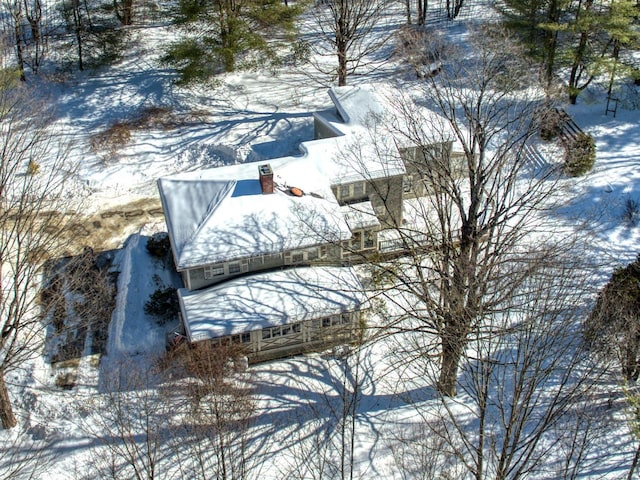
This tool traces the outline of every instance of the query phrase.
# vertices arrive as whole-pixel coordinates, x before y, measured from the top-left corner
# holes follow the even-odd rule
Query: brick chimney
[[[263,164],[258,167],[259,171],[259,178],[263,195],[264,194],[270,194],[274,193],[274,189],[273,172],[269,164]]]

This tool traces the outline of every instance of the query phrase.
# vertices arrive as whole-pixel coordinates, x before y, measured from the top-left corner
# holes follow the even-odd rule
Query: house
[[[251,360],[266,359],[349,338],[358,324],[363,307],[362,288],[349,265],[357,258],[379,251],[384,234],[403,224],[403,202],[428,192],[419,174],[434,155],[449,156],[452,143],[445,141],[427,149],[400,144],[384,129],[382,119],[387,113],[372,89],[365,87],[340,87],[329,90],[335,109],[314,114],[314,140],[301,143],[301,155],[185,173],[159,179],[158,184],[176,268],[181,274],[185,288],[179,291],[181,315],[189,342],[231,340],[247,344]],[[308,299],[313,308],[302,311],[294,310],[302,298]],[[339,326],[344,335],[327,328]],[[386,239],[387,250],[397,244]],[[278,288],[279,282],[292,288]],[[272,337],[265,337],[272,327]]]
[[[324,348],[339,343],[349,343],[362,331],[363,313],[367,299],[352,267],[317,266],[280,270],[239,277],[198,291],[178,290],[181,312],[187,338],[192,342],[210,341],[219,342],[230,341],[244,346],[250,361],[262,361]]]

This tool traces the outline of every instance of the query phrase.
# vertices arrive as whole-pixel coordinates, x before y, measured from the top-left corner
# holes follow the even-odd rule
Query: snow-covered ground
[[[157,199],[156,179],[160,176],[215,166],[295,154],[300,143],[313,138],[313,112],[331,107],[326,88],[297,71],[243,72],[223,75],[217,87],[182,90],[172,85],[176,75],[158,64],[158,45],[172,34],[165,26],[137,30],[138,46],[125,61],[105,70],[70,75],[62,84],[46,85],[56,109],[58,131],[70,135],[74,141],[71,158],[81,166],[72,190],[83,197],[87,210],[97,212],[143,199]],[[39,360],[8,379],[20,426],[12,432],[0,432],[6,451],[26,450],[32,441],[44,441],[46,448],[37,477],[52,479],[83,478],[84,469],[93,462],[100,443],[86,423],[98,413],[92,409],[93,400],[104,393],[104,378],[110,369],[121,368],[123,358],[143,369],[151,364],[154,352],[163,351],[165,332],[174,326],[159,327],[143,310],[144,302],[158,286],[158,277],[166,286],[176,282],[176,276],[161,267],[146,253],[146,240],[154,233],[166,229],[161,218],[137,226],[139,232],[114,239],[121,245],[114,262],[119,272],[118,293],[109,332],[108,354],[97,368],[88,361],[81,362],[78,384],[72,391],[56,389],[50,366]],[[615,118],[605,115],[604,93],[596,91],[579,98],[578,105],[565,107],[582,129],[594,135],[598,146],[595,169],[585,177],[563,181],[568,204],[557,211],[558,228],[579,228],[589,237],[590,254],[600,258],[604,270],[593,274],[603,283],[614,267],[626,264],[640,252],[640,217],[635,224],[625,220],[625,201],[640,201],[640,111],[620,107]],[[316,354],[258,365],[250,368],[259,394],[261,414],[255,426],[255,437],[265,442],[263,474],[288,479],[303,454],[282,453],[285,441],[309,436],[315,425],[302,426],[324,408],[339,382],[340,360],[330,355]],[[415,414],[414,403],[430,400],[431,391],[418,384],[412,392],[401,389],[398,377],[402,371],[391,366],[386,344],[375,344],[362,354],[362,370],[371,376],[364,381],[364,398],[358,406],[355,462],[363,478],[393,478],[398,474],[388,442]],[[112,158],[90,148],[91,137],[116,122],[136,118],[148,107],[167,107],[179,120],[175,128],[134,132],[130,142]],[[399,64],[392,64],[374,75],[353,77],[352,83],[367,83],[390,92],[398,85],[405,90],[415,87],[418,81]],[[629,437],[622,434],[616,444],[616,456],[604,451],[599,476],[617,478],[625,475],[635,448]],[[464,36],[464,27],[454,22],[450,27],[452,35]],[[321,427],[314,430],[320,439]]]

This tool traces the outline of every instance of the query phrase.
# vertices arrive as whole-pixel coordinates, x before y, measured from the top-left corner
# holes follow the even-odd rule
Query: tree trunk
[[[419,26],[424,26],[425,22],[423,6],[423,0],[418,0],[417,5],[418,17],[417,22]]]
[[[20,80],[24,82],[26,79],[24,64],[24,58],[22,46],[22,41],[21,28],[19,24],[20,18],[14,15],[14,32],[16,44],[16,52],[19,70],[20,74]]]
[[[451,327],[445,327],[441,343],[442,347],[441,362],[441,368],[437,387],[439,392],[444,395],[450,397],[455,397],[458,373],[459,366],[462,354],[462,344],[463,340],[451,331],[455,329]]]
[[[582,71],[581,69],[587,49],[587,45],[589,38],[589,32],[586,28],[580,34],[579,42],[575,52],[574,58],[570,73],[569,84],[569,96],[571,104],[575,104],[578,96],[582,89],[586,84],[582,87],[578,87]],[[584,12],[590,12],[594,0],[587,0],[584,5]],[[576,15],[576,23],[579,19],[580,13],[580,6],[578,6],[578,12]]]
[[[555,64],[555,58],[557,46],[557,31],[550,29],[545,30],[544,52],[545,58],[545,77],[548,94],[550,92]],[[551,24],[557,23],[559,19],[559,9],[557,0],[551,0],[547,17],[548,22]]]
[[[339,52],[338,55],[338,64],[339,62],[338,71],[338,86],[347,86],[347,69],[346,54]]]
[[[337,22],[336,37],[336,42],[338,61],[338,68],[337,72],[338,80],[338,86],[347,86],[347,36],[345,32],[345,21],[342,15],[341,15]]]
[[[457,18],[463,5],[463,0],[455,0],[453,15],[453,19]]]
[[[639,443],[637,448],[631,465],[628,473],[627,480],[632,480],[633,476],[634,473],[640,460],[640,443]]]
[[[80,71],[84,70],[83,60],[82,43],[82,36],[81,32],[82,28],[82,20],[79,11],[80,8],[78,0],[74,0],[72,8],[73,12],[75,32],[77,44],[78,62],[78,66]]]
[[[620,50],[620,42],[617,38],[614,41],[613,53],[612,54],[614,61],[611,71],[610,77],[607,94],[608,97],[611,97],[612,90],[618,63]]]
[[[4,371],[0,368],[0,419],[3,429],[10,429],[16,426],[17,423],[10,400],[7,387],[4,378]]]

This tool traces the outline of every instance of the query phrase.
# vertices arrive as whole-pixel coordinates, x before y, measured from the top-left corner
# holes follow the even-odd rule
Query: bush
[[[625,267],[616,269],[613,273],[610,280],[600,293],[593,310],[585,323],[584,336],[588,346],[596,353],[603,355],[607,359],[616,359],[619,363],[624,379],[629,382],[636,382],[640,376],[640,344],[638,340],[638,333],[640,329],[640,254],[635,261]]]
[[[575,138],[567,144],[565,154],[564,169],[565,173],[571,176],[581,176],[586,174],[593,168],[596,157],[596,148],[594,139],[591,135],[583,133],[579,133]]]
[[[177,317],[179,310],[179,305],[176,288],[166,287],[168,288],[160,288],[153,292],[148,301],[145,303],[144,310],[146,314],[156,317],[156,320],[159,325],[163,325]]]
[[[624,209],[623,218],[629,226],[636,226],[637,222],[640,217],[640,202],[630,197],[626,197],[624,204]]]
[[[147,240],[146,248],[150,255],[156,258],[164,260],[168,258],[171,249],[170,244],[169,235],[165,232],[155,234]]]

